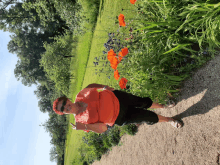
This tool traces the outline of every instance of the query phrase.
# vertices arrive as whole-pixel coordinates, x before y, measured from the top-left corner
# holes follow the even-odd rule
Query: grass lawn
[[[72,80],[72,82],[70,86],[70,92],[71,96],[69,96],[74,103],[75,97],[77,94],[82,88],[82,83],[84,79],[85,72],[85,68],[86,68],[89,55],[90,51],[92,37],[93,35],[91,31],[87,31],[81,38],[80,36],[77,49],[77,61],[71,61],[72,64],[75,63],[79,64],[78,65],[78,68],[76,69],[77,73],[76,74],[77,80]],[[69,125],[68,129],[66,145],[65,154],[65,165],[73,164],[73,160],[76,160],[78,156],[79,158],[79,152],[78,154],[77,149],[81,144],[81,140],[84,133],[85,132],[80,131],[76,131],[72,130],[71,125]],[[69,122],[74,123],[75,123],[75,120],[73,115],[69,115],[68,117]],[[71,65],[71,71],[75,72],[75,71],[73,67],[75,65]],[[87,28],[91,28],[93,27],[89,27]]]

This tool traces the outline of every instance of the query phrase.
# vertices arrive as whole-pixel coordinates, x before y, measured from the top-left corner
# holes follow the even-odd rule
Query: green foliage
[[[77,32],[80,28],[80,26],[81,18],[79,13],[81,8],[80,4],[73,0],[61,0],[63,1],[58,0],[54,0],[54,7],[55,7],[57,12],[60,16],[66,23],[71,31]]]
[[[51,161],[62,162],[62,161],[64,158],[64,152],[66,137],[67,127],[68,121],[66,120],[66,116],[60,116],[54,113],[49,113],[49,117],[51,117],[42,125],[39,126],[44,126],[44,127],[51,137],[52,138],[50,142],[53,147],[51,148],[50,153],[50,159]]]
[[[109,143],[113,146],[117,145],[119,143],[120,139],[120,130],[118,126],[114,126],[112,129],[111,128],[109,132],[106,133],[108,133],[108,137]]]
[[[135,135],[137,133],[138,129],[136,125],[134,124],[128,124],[130,125],[125,125],[121,127],[121,134],[123,135],[125,133],[129,135]]]
[[[127,39],[130,35],[126,29],[133,28],[132,34],[133,38],[132,40],[126,44],[129,49],[129,53],[127,59],[121,60],[123,65],[119,64],[118,69],[121,76],[127,78],[131,93],[141,96],[146,96],[150,97],[154,100],[159,100],[160,103],[166,103],[167,97],[167,93],[177,92],[181,82],[189,76],[193,69],[200,67],[208,60],[215,55],[216,55],[219,44],[218,22],[220,14],[220,11],[216,4],[204,3],[198,3],[191,0],[189,4],[184,1],[173,3],[173,1],[164,0],[158,1],[150,0],[152,1],[142,1],[137,4],[137,13],[134,17],[125,19],[128,25],[129,24],[127,28],[120,28],[120,31]],[[213,34],[212,32],[216,30]]]
[[[57,37],[56,37],[54,42],[50,44],[45,43],[44,48],[45,46],[46,51],[42,56],[40,63],[47,75],[50,80],[54,81],[55,85],[56,88],[61,91],[66,95],[68,95],[68,90],[71,76],[69,71],[70,67],[70,62],[69,57],[71,57],[72,56],[73,42],[74,41],[72,36],[69,32],[63,36]]]
[[[78,151],[79,153],[82,157],[81,159],[89,163],[93,163],[95,159],[96,160],[100,160],[100,159],[103,154],[108,152],[111,148],[112,147],[118,145],[119,142],[122,135],[126,133],[130,135],[134,135],[137,131],[137,129],[136,125],[132,124],[126,126],[120,127],[116,125],[112,127],[111,127],[105,132],[101,134],[99,134],[92,132],[86,133],[85,135],[82,139],[84,143],[79,149]]]
[[[137,126],[134,124],[128,124],[130,125],[125,125],[121,127],[116,125],[112,127],[109,127],[107,131],[101,134],[98,134],[93,132],[85,133],[85,134],[82,139],[84,143],[79,147],[78,151],[81,156],[81,162],[86,161],[84,162],[92,163],[96,160],[100,160],[101,156],[106,153],[111,149],[111,147],[118,145],[122,135],[126,134],[131,135],[135,135],[135,134],[137,131]]]
[[[47,33],[52,33],[53,35],[53,37],[57,35],[62,35],[68,27],[66,24],[65,20],[61,19],[60,15],[57,12],[55,6],[54,1],[38,0],[36,1],[27,1],[22,4],[22,6],[30,15],[29,17],[33,20],[39,22],[41,26],[41,28],[47,31]]]
[[[50,22],[55,22],[58,24],[62,24],[65,22],[69,29],[73,31],[75,30],[75,31],[79,30],[80,22],[81,18],[79,14],[79,11],[81,8],[80,4],[78,3],[74,0],[61,0],[63,1],[56,0],[52,0],[48,1],[44,0],[38,0],[34,2],[27,2],[23,4],[23,6],[26,10],[31,11],[31,9],[35,9],[37,12],[43,26],[47,26],[47,23]],[[37,18],[35,17],[34,17],[35,19]]]
[[[32,10],[30,9],[35,9],[37,11],[38,15],[40,18],[42,25],[46,26],[46,23],[49,21],[55,21],[55,15],[56,15],[53,3],[50,1],[43,0],[39,0],[34,3],[32,2],[27,2],[23,4],[23,8],[27,10],[28,11]],[[36,17],[35,18],[36,20]]]
[[[86,18],[89,23],[96,23],[97,18],[99,10],[99,6],[100,0],[79,0],[79,2],[81,5],[83,10],[81,11],[83,16]]]
[[[81,19],[81,29],[85,32],[87,30],[92,30],[90,29],[84,29],[88,26],[87,24],[93,25],[93,27],[94,27],[96,23],[99,10],[99,8],[100,0],[79,0],[79,4],[81,5],[81,9],[79,14]]]
[[[36,12],[32,11],[31,13],[26,11],[22,8],[22,3],[19,3],[10,1],[7,4],[8,7],[5,6],[5,7],[1,9],[0,25],[0,29],[5,31],[14,32],[18,29],[22,31],[25,26],[27,27],[28,26],[32,28],[35,27],[35,28],[39,28],[39,19],[35,20],[30,17],[30,15],[36,15]]]

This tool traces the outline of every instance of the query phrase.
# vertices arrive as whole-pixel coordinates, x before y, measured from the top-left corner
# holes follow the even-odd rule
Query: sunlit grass
[[[86,68],[90,50],[93,33],[90,31],[88,31],[79,38],[77,49],[77,56],[76,58],[72,58],[71,64],[71,72],[76,78],[77,79],[73,79],[71,84],[70,85],[69,90],[70,88],[69,97],[73,103],[75,99],[75,97],[79,91],[83,88],[82,84],[83,84],[85,72],[85,68]],[[72,130],[72,128],[69,124],[68,129],[67,138],[65,152],[65,165],[72,165],[72,162],[78,159],[76,158],[80,156],[77,149],[81,146],[82,141],[81,139],[85,132],[81,131]],[[70,123],[75,123],[75,120],[73,115],[69,115],[68,118]],[[91,28],[93,27],[89,26],[87,27],[93,29]]]

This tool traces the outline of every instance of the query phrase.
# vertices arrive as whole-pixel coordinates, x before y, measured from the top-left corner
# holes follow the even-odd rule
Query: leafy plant
[[[121,127],[121,132],[122,134],[125,133],[129,135],[135,135],[136,134],[138,129],[136,125],[134,124],[128,124],[130,125],[125,125]]]

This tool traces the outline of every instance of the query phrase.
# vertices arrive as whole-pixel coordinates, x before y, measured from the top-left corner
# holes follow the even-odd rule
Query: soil
[[[121,140],[122,145],[113,147],[110,152],[102,156],[101,161],[95,161],[92,165],[220,165],[220,56],[216,56],[216,57],[205,65],[205,66],[194,73],[192,78],[184,82],[181,92],[177,99],[176,107],[163,109],[156,109],[156,113],[164,116],[171,117],[175,116],[176,118],[180,119],[184,122],[184,126],[178,129],[171,126],[170,123],[158,123],[154,125],[140,124],[136,136],[124,135]]]

